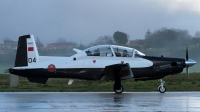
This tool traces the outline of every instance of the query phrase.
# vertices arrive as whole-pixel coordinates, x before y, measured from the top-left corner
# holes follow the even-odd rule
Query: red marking
[[[97,60],[93,60],[93,63],[97,62],[95,61]]]
[[[55,69],[55,65],[51,64],[48,66],[48,71],[50,72],[54,72],[56,68]]]
[[[34,47],[28,47],[28,51],[34,51]]]
[[[124,61],[121,61],[121,64],[124,64]]]

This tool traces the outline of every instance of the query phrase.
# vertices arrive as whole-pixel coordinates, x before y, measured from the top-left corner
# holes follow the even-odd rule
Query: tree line
[[[130,37],[127,33],[120,31],[118,31],[114,32],[112,36],[108,35],[98,37],[96,40],[87,45],[79,44],[75,42],[66,41],[65,38],[61,38],[57,39],[56,43],[69,44],[74,46],[79,49],[84,49],[92,46],[106,44],[112,44],[130,47],[135,48],[139,50],[147,55],[157,56],[162,55],[169,57],[179,57],[184,58],[185,54],[186,46],[189,46],[189,54],[190,58],[194,58],[195,59],[200,60],[200,31],[197,31],[194,36],[190,35],[188,31],[186,30],[176,29],[170,28],[172,29],[166,28],[161,28],[152,32],[151,32],[149,28],[144,34],[144,35],[143,39],[139,39],[133,40],[137,43],[133,44],[129,44]],[[39,48],[39,54],[44,55],[52,55],[67,56],[72,55],[76,52],[70,49],[62,49],[58,50],[44,51],[40,50],[40,48],[44,47],[44,44],[40,41],[38,37],[37,36],[36,41],[37,47]],[[7,56],[2,56],[7,59],[9,57],[15,59],[14,54]],[[4,60],[1,55],[0,60],[0,62],[6,60]]]
[[[197,31],[194,36],[190,35],[188,31],[186,30],[177,29],[171,28],[161,28],[159,29],[152,32],[151,32],[149,28],[144,35],[143,39],[138,39],[134,40],[135,42],[135,44],[128,44],[129,40],[129,35],[125,33],[117,31],[112,35],[114,36],[102,36],[96,39],[96,41],[92,44],[88,46],[103,44],[115,44],[130,47],[134,48],[146,54],[146,55],[159,56],[164,55],[162,56],[170,57],[174,57],[185,58],[186,48],[188,45],[189,53],[190,58],[197,60],[200,60],[200,31]]]
[[[97,38],[94,42],[91,43],[86,47],[91,46],[105,44],[115,44],[124,46],[135,47],[139,49],[137,50],[153,49],[172,48],[186,47],[187,45],[190,46],[199,46],[200,42],[200,31],[197,31],[194,36],[190,35],[188,31],[187,30],[173,29],[163,28],[161,28],[152,32],[148,29],[146,33],[145,34],[143,39],[137,39],[135,40],[137,44],[130,46],[132,45],[128,44],[130,37],[129,39],[129,35],[123,32],[118,31],[114,32],[113,36],[108,36],[110,35],[105,36],[101,36]]]

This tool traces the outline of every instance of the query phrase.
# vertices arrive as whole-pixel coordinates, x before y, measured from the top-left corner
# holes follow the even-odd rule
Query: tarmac
[[[94,112],[103,111],[158,111],[200,111],[200,92],[168,92],[164,93],[154,92],[125,92],[121,94],[116,94],[113,92],[0,92],[0,112],[38,112],[65,112],[82,111],[80,112],[87,111],[96,111]]]

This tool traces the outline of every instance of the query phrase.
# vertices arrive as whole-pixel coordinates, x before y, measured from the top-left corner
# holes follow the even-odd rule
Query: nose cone
[[[195,65],[197,62],[193,60],[189,59],[187,60],[185,60],[186,67],[187,66],[189,67]]]

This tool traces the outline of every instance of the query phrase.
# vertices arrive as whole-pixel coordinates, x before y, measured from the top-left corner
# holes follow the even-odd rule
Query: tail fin
[[[26,35],[19,37],[17,50],[15,62],[15,67],[27,66],[37,63],[39,61],[39,57],[38,52],[35,41],[33,35]]]

